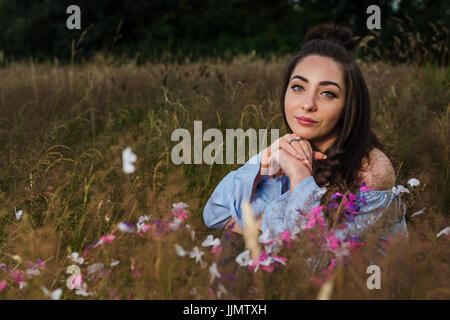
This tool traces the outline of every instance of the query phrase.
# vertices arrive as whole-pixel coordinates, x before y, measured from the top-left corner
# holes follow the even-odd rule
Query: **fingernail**
[[[327,157],[324,153],[323,158],[323,159],[327,159]]]

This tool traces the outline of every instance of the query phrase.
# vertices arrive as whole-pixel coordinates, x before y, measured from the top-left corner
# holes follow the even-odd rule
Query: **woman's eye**
[[[326,91],[322,93],[328,98],[336,98],[336,95],[333,93],[329,91]]]
[[[303,88],[301,86],[297,85],[293,85],[291,88],[295,91],[301,91],[299,90],[295,90],[296,86],[297,87],[303,90]]]

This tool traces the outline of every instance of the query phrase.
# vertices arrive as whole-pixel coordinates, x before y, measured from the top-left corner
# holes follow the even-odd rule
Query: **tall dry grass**
[[[180,65],[160,64],[136,65],[136,61],[113,63],[98,56],[95,61],[79,65],[19,63],[0,69],[0,240],[0,262],[9,267],[0,269],[0,284],[6,279],[6,285],[0,293],[0,299],[45,299],[41,286],[54,290],[62,287],[64,299],[84,298],[67,288],[67,267],[73,263],[67,257],[73,252],[81,253],[104,235],[113,234],[117,238],[88,251],[81,271],[88,290],[97,294],[86,298],[107,299],[256,298],[275,299],[316,299],[320,290],[320,281],[312,281],[308,258],[319,253],[306,234],[295,243],[297,249],[285,247],[279,255],[287,258],[286,265],[277,265],[274,272],[241,270],[238,277],[230,270],[220,270],[222,277],[211,282],[209,268],[217,259],[216,253],[200,245],[208,234],[219,236],[220,232],[206,229],[202,219],[202,207],[223,176],[242,165],[174,165],[170,160],[170,152],[175,143],[170,141],[171,132],[177,128],[186,128],[193,134],[193,120],[203,120],[203,129],[218,128],[223,132],[228,128],[279,128],[282,135],[285,130],[277,100],[284,60],[262,61],[250,56],[238,57],[230,64],[210,61]],[[413,176],[422,183],[404,196],[410,240],[409,245],[390,243],[388,258],[379,262],[383,265],[382,290],[368,290],[365,284],[368,276],[365,269],[373,256],[370,246],[362,248],[346,262],[335,269],[326,297],[334,299],[449,299],[450,284],[447,276],[450,256],[448,240],[435,235],[449,224],[449,106],[449,68],[360,62],[371,93],[375,130],[387,149],[397,174],[397,184],[404,184]],[[155,228],[139,236],[135,233],[121,233],[117,228],[120,222],[136,223],[144,214],[150,216],[149,224]],[[165,223],[173,222],[172,204],[183,201],[189,204],[189,218],[174,232]],[[137,155],[136,170],[132,175],[123,174],[121,153],[129,145]],[[37,258],[46,262],[39,275],[23,276],[27,286],[20,289],[16,276],[29,269],[29,261],[35,263]],[[190,257],[176,255],[175,243],[190,252],[196,246],[205,253],[202,258],[207,267],[203,268]],[[218,285],[229,288],[252,272],[253,289],[225,293]],[[87,267],[103,262],[103,268],[89,276]],[[426,207],[424,214],[410,218],[411,214]],[[23,210],[22,218],[16,219],[14,209]]]

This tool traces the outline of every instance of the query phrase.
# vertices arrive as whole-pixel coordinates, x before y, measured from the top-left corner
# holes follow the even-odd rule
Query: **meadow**
[[[214,269],[221,248],[216,241],[205,241],[209,235],[220,238],[221,232],[207,229],[202,218],[203,207],[220,180],[230,171],[239,168],[242,164],[197,164],[174,165],[169,158],[175,143],[169,140],[176,128],[187,128],[192,134],[194,120],[201,120],[204,128],[217,128],[224,132],[228,128],[280,129],[280,136],[286,133],[279,106],[279,94],[284,59],[261,60],[251,55],[236,57],[230,62],[208,60],[179,64],[152,63],[139,65],[133,60],[110,60],[98,54],[94,60],[79,64],[59,65],[58,61],[38,64],[33,61],[12,63],[0,69],[0,299],[315,299],[320,296],[331,299],[450,299],[450,248],[448,235],[436,235],[450,224],[449,147],[450,67],[408,64],[391,65],[383,62],[359,62],[371,94],[374,129],[386,149],[396,171],[396,185],[406,186],[410,192],[403,193],[409,237],[408,246],[393,240],[386,249],[390,253],[383,261],[381,290],[368,290],[366,269],[373,254],[371,246],[356,247],[346,261],[325,272],[313,271],[307,259],[320,253],[314,236],[305,234],[291,242],[286,239],[278,260],[270,266],[257,268],[237,265],[237,271]],[[123,170],[122,153],[128,146],[136,154],[135,171],[127,175]],[[416,178],[421,183],[414,187],[406,185],[409,178]]]

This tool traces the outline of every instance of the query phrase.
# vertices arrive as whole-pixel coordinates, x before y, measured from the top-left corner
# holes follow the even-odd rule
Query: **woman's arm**
[[[243,225],[241,204],[245,201],[253,202],[256,207],[263,207],[268,194],[265,194],[265,199],[255,199],[256,190],[263,177],[260,173],[260,162],[261,152],[255,155],[240,168],[229,173],[218,185],[212,194],[205,206],[203,213],[204,222],[209,228],[216,229],[220,229],[231,224],[230,216],[236,222],[236,226],[243,230]]]

